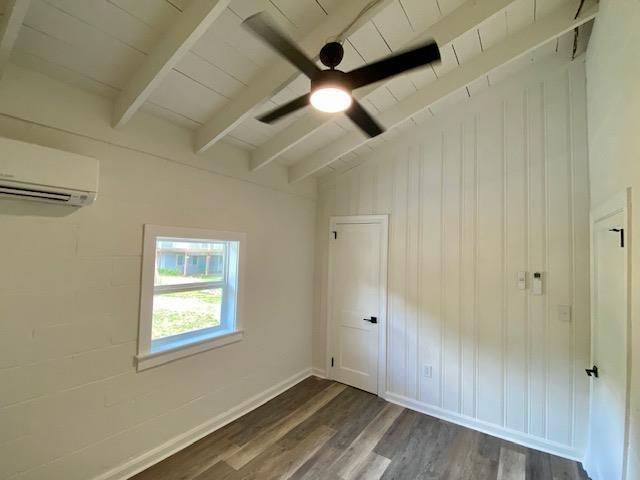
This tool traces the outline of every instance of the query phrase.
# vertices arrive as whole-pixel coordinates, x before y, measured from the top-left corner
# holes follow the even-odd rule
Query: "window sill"
[[[172,348],[167,348],[163,350],[144,354],[140,354],[136,356],[137,372],[145,370],[189,356],[206,351],[222,347],[243,340],[244,334],[243,329],[225,334],[219,335],[188,344],[178,345]]]

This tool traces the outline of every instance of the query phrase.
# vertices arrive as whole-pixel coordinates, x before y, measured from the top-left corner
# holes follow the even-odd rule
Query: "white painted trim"
[[[313,375],[319,378],[325,379],[327,378],[327,374],[326,370],[321,368],[315,367],[313,367],[312,370],[312,375]]]
[[[297,373],[277,384],[257,394],[227,411],[186,432],[175,437],[161,445],[127,462],[93,478],[93,480],[125,480],[187,447],[202,438],[221,428],[262,405],[312,375],[312,369],[309,368]]]
[[[179,61],[204,34],[225,10],[229,4],[231,0],[193,0],[169,30],[162,35],[160,41],[148,55],[122,90],[115,101],[113,123],[114,127],[122,126],[130,119]]]
[[[630,290],[632,286],[631,244],[631,202],[632,196],[630,187],[615,194],[597,206],[592,208],[590,212],[590,235],[591,243],[590,266],[591,329],[590,348],[590,366],[595,363],[593,356],[595,348],[594,326],[596,306],[595,302],[597,297],[595,291],[594,251],[593,244],[595,240],[596,224],[622,212],[624,221],[623,225],[625,246],[624,251],[626,270],[626,297],[627,329],[626,333],[627,341],[627,373],[625,399],[626,403],[625,422],[625,433],[622,470],[623,480],[627,479],[629,456],[630,410],[631,379],[632,369],[632,307],[631,302],[633,294]],[[586,473],[594,480],[604,480],[591,462],[589,441],[591,434],[590,430],[587,434],[587,444],[582,460]],[[593,397],[593,382],[590,384],[590,402]],[[589,408],[589,419],[591,416],[591,402]]]
[[[386,392],[385,399],[390,402],[415,411],[422,413],[468,428],[496,437],[516,443],[523,446],[569,459],[575,461],[581,461],[583,452],[552,441],[507,428],[498,426],[475,418],[462,415],[390,392]]]
[[[597,15],[599,6],[590,0],[585,6],[579,18],[575,19],[575,5],[567,4],[500,42],[421,89],[413,93],[380,114],[377,119],[388,128],[396,126],[412,116],[422,111],[437,101],[445,98],[479,78],[483,77],[499,67],[523,56],[549,41],[591,20]],[[330,143],[299,163],[294,164],[288,168],[290,184],[299,181],[335,162],[339,158],[371,140],[359,131],[353,130]]]
[[[215,335],[199,341],[182,345],[165,350],[136,356],[136,363],[137,371],[142,371],[167,363],[210,350],[222,347],[230,344],[239,342],[244,339],[244,330],[236,330],[229,333]]]
[[[369,224],[374,223],[382,226],[380,278],[381,278],[378,332],[378,382],[377,395],[383,397],[387,387],[386,376],[387,352],[387,331],[388,325],[387,321],[388,269],[389,219],[388,214],[378,215],[330,216],[328,239],[330,238],[330,233],[338,224]],[[332,276],[331,262],[332,254],[332,242],[329,240],[328,259],[329,263],[328,268],[326,322],[326,344],[327,348],[326,365],[326,378],[332,378],[331,371],[331,327],[331,296],[332,286],[331,282]]]
[[[138,346],[136,360],[137,370],[140,371],[212,349],[240,341],[244,338],[243,322],[244,266],[246,262],[246,233],[221,231],[197,228],[163,226],[157,225],[145,224],[144,229],[139,313]],[[154,290],[156,243],[158,237],[172,237],[206,241],[219,240],[238,242],[237,263],[237,281],[235,294],[228,308],[234,311],[232,330],[229,325],[217,335],[206,338],[196,339],[192,343],[188,343],[158,352],[153,352],[151,339]],[[225,305],[223,301],[222,317],[225,318]],[[221,325],[225,325],[225,321],[221,321]]]

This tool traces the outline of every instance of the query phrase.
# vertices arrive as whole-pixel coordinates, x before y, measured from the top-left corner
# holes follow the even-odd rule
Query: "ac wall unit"
[[[83,206],[90,205],[96,199],[98,183],[98,161],[93,158],[38,145],[0,137],[0,197],[45,202],[73,206]]]

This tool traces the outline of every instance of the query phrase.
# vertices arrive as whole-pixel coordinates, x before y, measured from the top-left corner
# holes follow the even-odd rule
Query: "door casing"
[[[624,237],[625,275],[626,297],[626,372],[625,399],[626,403],[625,420],[625,428],[623,448],[622,480],[627,478],[629,435],[631,365],[631,254],[630,250],[631,246],[630,218],[631,206],[631,189],[629,188],[613,196],[599,206],[592,209],[590,213],[590,238],[593,243],[597,223],[622,212],[624,220]],[[595,282],[595,252],[592,247],[590,264],[591,282],[591,338],[590,343],[591,351],[589,369],[594,363],[595,339],[593,333],[596,331],[594,327],[596,307]],[[590,463],[589,458],[590,452],[586,450],[583,465],[588,469]],[[598,380],[592,380],[590,387],[590,400],[593,399],[593,382]],[[592,415],[590,401],[589,415]],[[588,472],[591,476],[594,472]],[[592,432],[588,432],[589,437]]]
[[[331,216],[328,235],[329,240],[327,297],[326,312],[326,347],[327,357],[325,366],[328,378],[332,378],[331,360],[332,344],[332,279],[333,275],[332,268],[332,238],[337,226],[341,224],[378,224],[382,226],[380,243],[381,247],[380,270],[380,302],[378,324],[378,368],[377,395],[384,398],[386,390],[387,322],[388,244],[389,222],[388,215],[379,215]]]

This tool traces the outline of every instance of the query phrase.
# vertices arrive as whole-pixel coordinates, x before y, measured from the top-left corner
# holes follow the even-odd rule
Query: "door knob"
[[[595,364],[591,369],[585,369],[586,374],[590,377],[592,376],[596,378],[598,378],[598,368]]]
[[[378,322],[377,317],[371,316],[373,317],[362,319],[365,321],[369,322],[373,324],[377,324]]]

